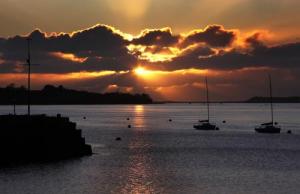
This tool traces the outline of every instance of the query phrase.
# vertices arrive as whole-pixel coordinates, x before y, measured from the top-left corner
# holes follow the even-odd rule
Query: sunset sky
[[[300,0],[143,0],[87,0],[83,1],[73,0],[2,0],[0,4],[0,87],[13,83],[20,85],[26,85],[26,37],[30,36],[32,40],[32,62],[39,65],[33,66],[33,85],[37,90],[46,84],[63,85],[69,88],[99,92],[112,92],[116,91],[138,93],[142,92],[150,94],[155,100],[195,101],[204,99],[204,77],[208,76],[212,100],[243,100],[253,96],[264,96],[268,95],[267,86],[267,73],[272,74],[274,85],[274,96],[300,96]]]

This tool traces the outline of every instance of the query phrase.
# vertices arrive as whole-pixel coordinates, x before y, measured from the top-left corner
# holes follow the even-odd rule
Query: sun
[[[138,75],[139,76],[145,76],[150,74],[150,71],[147,70],[143,67],[136,67],[138,68],[134,69],[134,73]]]

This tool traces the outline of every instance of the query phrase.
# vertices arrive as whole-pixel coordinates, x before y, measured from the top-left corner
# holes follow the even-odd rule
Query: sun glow
[[[148,70],[143,67],[136,67],[138,68],[134,69],[134,73],[139,76],[146,76],[151,74],[153,72],[149,70]]]

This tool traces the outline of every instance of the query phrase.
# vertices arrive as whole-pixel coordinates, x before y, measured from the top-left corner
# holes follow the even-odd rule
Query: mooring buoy
[[[119,141],[123,140],[120,138],[122,137],[118,137],[114,140]]]

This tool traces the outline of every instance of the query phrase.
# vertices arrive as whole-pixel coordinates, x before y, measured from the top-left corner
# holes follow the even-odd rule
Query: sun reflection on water
[[[135,129],[137,129],[141,130],[145,128],[145,110],[144,105],[137,105],[135,106],[134,107],[133,124]]]
[[[157,173],[157,169],[154,168],[152,164],[153,160],[150,153],[153,145],[152,144],[145,134],[146,133],[145,126],[145,106],[141,105],[135,105],[133,111],[133,122],[132,135],[128,143],[128,151],[129,153],[128,160],[125,165],[125,173],[123,185],[120,189],[118,193],[131,194],[142,194],[159,193],[163,193],[161,188],[157,185],[157,177],[155,177]]]
[[[131,153],[129,157],[129,159],[127,169],[127,178],[125,186],[121,189],[121,193],[139,194],[143,193],[145,194],[156,193],[154,182],[153,183],[154,178],[152,173],[154,172],[150,164],[151,162],[151,158],[146,154],[145,153],[145,148],[146,150],[148,145],[144,142],[143,138],[135,138],[134,141],[130,142],[129,148]]]

